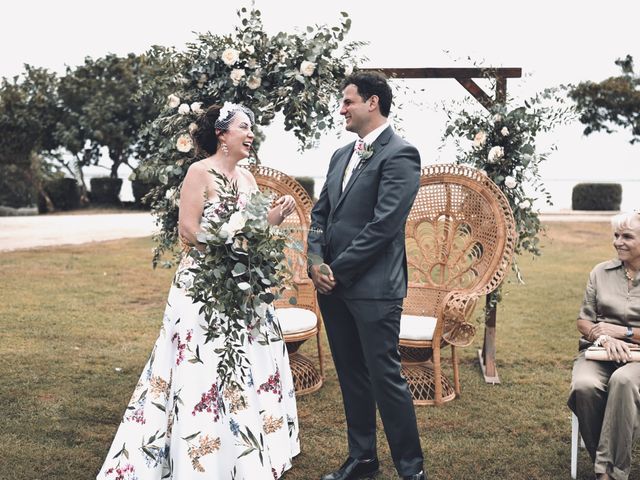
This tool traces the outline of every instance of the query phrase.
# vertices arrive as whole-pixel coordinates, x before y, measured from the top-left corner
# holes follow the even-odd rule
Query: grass
[[[150,269],[150,240],[134,239],[0,254],[0,390],[0,480],[81,480],[94,478],[103,461],[122,414],[158,332],[172,271]],[[589,270],[594,264],[613,255],[606,223],[550,224],[542,258],[520,260],[527,285],[508,284],[498,312],[497,349],[499,385],[486,385],[480,375],[475,352],[481,344],[483,328],[480,324],[474,346],[461,350],[462,397],[439,408],[419,406],[417,413],[427,470],[431,479],[526,479],[569,478],[570,438],[570,413],[565,405],[570,380],[572,359],[577,349],[576,316]],[[327,358],[326,383],[317,393],[298,398],[302,450],[285,480],[310,480],[340,464],[347,453],[340,393],[332,363]],[[384,435],[380,428],[379,452],[383,467],[381,479],[396,479]],[[587,453],[582,449],[579,459],[579,479],[593,479]],[[634,461],[631,478],[640,479],[640,462]],[[313,341],[302,348],[313,356]]]

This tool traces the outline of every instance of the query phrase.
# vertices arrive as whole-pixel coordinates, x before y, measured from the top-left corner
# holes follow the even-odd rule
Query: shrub
[[[135,201],[135,205],[139,207],[151,208],[148,201],[145,202],[144,197],[157,185],[154,183],[148,183],[142,180],[134,179],[136,180],[132,180],[132,190]]]
[[[574,186],[572,193],[572,210],[586,210],[619,211],[622,197],[622,188],[620,184],[614,183],[581,183]]]
[[[92,203],[98,204],[115,205],[119,205],[120,203],[119,194],[123,183],[122,179],[106,177],[98,177],[90,179],[91,192],[90,196]]]
[[[0,205],[15,208],[30,206],[34,204],[35,194],[34,188],[31,182],[27,171],[15,165],[2,165],[0,168]]]
[[[314,198],[314,188],[315,182],[313,178],[311,177],[295,177],[295,179],[306,191],[313,200]]]
[[[68,210],[77,209],[80,205],[80,194],[77,182],[72,178],[56,178],[58,179],[49,180],[44,183],[44,189],[51,200],[56,210]],[[39,194],[38,203],[38,211],[41,213],[47,213],[47,207],[43,197]]]

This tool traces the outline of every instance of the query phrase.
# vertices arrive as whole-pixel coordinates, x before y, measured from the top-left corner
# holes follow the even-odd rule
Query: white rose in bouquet
[[[517,186],[517,182],[515,178],[511,176],[507,176],[504,181],[504,184],[507,188],[512,189],[516,187]]]
[[[228,49],[224,50],[221,57],[223,61],[226,65],[231,66],[235,64],[239,59],[239,51],[235,49],[231,48],[226,48]]]
[[[234,237],[238,231],[242,230],[246,223],[246,219],[242,212],[234,212],[226,223],[222,225],[221,230],[227,233],[227,237],[226,243],[232,243]]]
[[[185,115],[189,113],[190,112],[190,108],[188,104],[184,103],[183,103],[179,106],[178,111],[178,113],[182,115]]]
[[[234,86],[238,86],[242,80],[245,76],[245,70],[243,69],[233,69],[230,74],[230,77]]]
[[[502,128],[501,131],[502,136],[508,136],[510,132],[509,131],[507,127],[506,126]]]
[[[168,102],[168,106],[171,108],[176,108],[180,103],[180,98],[174,94],[170,94],[167,98]]]
[[[494,146],[489,151],[487,159],[489,163],[496,163],[501,159],[504,157],[504,151],[503,147],[499,146]]]
[[[481,149],[485,144],[486,142],[487,136],[485,132],[481,130],[477,132],[474,138],[473,143],[473,148],[477,149]]]
[[[178,151],[185,153],[189,152],[193,148],[193,144],[191,138],[188,134],[183,134],[178,137],[176,144]]]
[[[304,76],[308,76],[306,77],[312,76],[314,72],[316,67],[316,64],[312,62],[306,60],[301,63],[300,69],[300,73]]]

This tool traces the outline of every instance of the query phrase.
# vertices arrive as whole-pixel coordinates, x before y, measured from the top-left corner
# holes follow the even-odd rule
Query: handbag
[[[614,361],[610,359],[608,353],[604,347],[591,346],[586,349],[585,354],[585,358],[589,360],[602,361]],[[631,355],[631,361],[640,361],[640,347],[630,347]]]

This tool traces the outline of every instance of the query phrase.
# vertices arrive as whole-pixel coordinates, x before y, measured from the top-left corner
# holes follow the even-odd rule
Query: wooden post
[[[496,337],[496,329],[497,307],[495,303],[491,305],[491,296],[487,294],[486,299],[485,328],[483,346],[478,352],[478,357],[483,375],[486,383],[490,383],[495,384],[500,383],[496,367],[496,347],[495,343]]]

